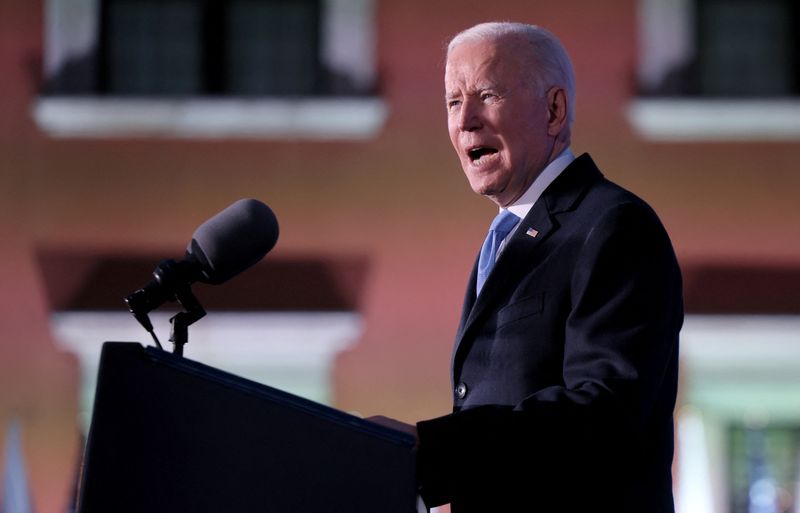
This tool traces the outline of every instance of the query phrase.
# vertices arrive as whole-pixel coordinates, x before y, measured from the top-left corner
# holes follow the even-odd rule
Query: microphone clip
[[[136,319],[151,335],[159,348],[163,349],[156,336],[148,314],[168,301],[178,302],[186,310],[177,314],[170,319],[171,328],[170,341],[174,343],[173,354],[183,355],[183,347],[188,341],[188,326],[205,316],[206,312],[192,292],[191,284],[197,272],[197,262],[188,259],[179,262],[169,259],[160,261],[153,273],[154,280],[125,298],[130,311]]]

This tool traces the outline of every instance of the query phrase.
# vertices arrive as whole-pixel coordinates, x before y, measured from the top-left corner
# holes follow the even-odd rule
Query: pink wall
[[[793,262],[800,258],[800,209],[796,205],[800,176],[796,169],[800,148],[797,144],[655,144],[636,138],[623,114],[632,91],[636,52],[635,1],[570,0],[554,3],[519,1],[379,1],[379,67],[392,115],[378,139],[364,143],[236,142],[51,140],[39,132],[31,119],[30,105],[36,94],[36,69],[41,56],[42,7],[28,0],[3,0],[0,7],[0,256],[0,433],[13,415],[22,417],[26,456],[38,512],[64,511],[77,455],[77,362],[56,350],[47,325],[47,306],[32,252],[39,246],[104,250],[171,251],[182,246],[198,223],[240,197],[258,197],[273,207],[281,223],[281,239],[274,255],[367,255],[372,267],[364,297],[365,333],[357,348],[339,358],[335,376],[336,406],[368,415],[381,413],[409,421],[445,413],[449,407],[448,362],[465,280],[494,207],[471,193],[446,138],[442,96],[443,46],[449,36],[473,23],[491,19],[512,19],[539,23],[559,34],[574,58],[578,79],[578,117],[572,149],[590,152],[608,176],[640,194],[660,212],[684,265],[710,260],[772,264]],[[411,248],[414,244],[427,248],[421,255]]]

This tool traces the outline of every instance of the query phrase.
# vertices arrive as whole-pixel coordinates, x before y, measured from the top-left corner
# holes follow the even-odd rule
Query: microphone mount
[[[206,312],[192,292],[191,285],[193,278],[197,273],[198,262],[189,259],[178,262],[172,259],[160,261],[153,273],[154,280],[125,298],[130,311],[141,325],[150,333],[159,348],[163,349],[156,336],[148,314],[168,301],[177,302],[185,309],[170,318],[171,331],[169,340],[174,344],[173,353],[177,355],[183,355],[183,347],[188,341],[188,326],[205,316]]]
[[[173,353],[182,355],[184,346],[188,341],[188,326],[205,316],[206,312],[191,292],[191,284],[197,281],[213,285],[221,284],[259,261],[275,246],[279,233],[277,219],[269,207],[256,199],[240,199],[199,226],[193,234],[183,261],[161,260],[152,275],[156,278],[124,299],[135,319],[151,334],[158,348],[163,349],[156,336],[148,315],[152,311],[168,301],[177,301],[185,309],[170,319],[171,327],[170,339],[175,345]]]

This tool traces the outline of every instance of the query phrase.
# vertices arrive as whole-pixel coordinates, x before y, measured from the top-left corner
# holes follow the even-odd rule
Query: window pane
[[[792,15],[789,3],[781,0],[703,0],[700,5],[700,77],[701,91],[708,95],[733,96],[766,96],[789,95],[794,94],[794,38],[791,32]]]
[[[800,465],[800,429],[794,425],[753,428],[737,425],[731,427],[730,450],[731,513],[744,513],[795,512],[800,500],[796,495],[798,491],[798,465]]]
[[[198,2],[190,0],[167,0],[157,1],[135,0],[114,0],[107,3],[107,15],[105,60],[108,92],[116,94],[195,94],[202,91],[199,35],[200,17]]]
[[[309,95],[321,90],[319,67],[319,1],[276,1],[234,0],[229,4],[226,29],[227,39],[226,55],[228,92],[232,94],[249,95],[273,95],[286,94]]]

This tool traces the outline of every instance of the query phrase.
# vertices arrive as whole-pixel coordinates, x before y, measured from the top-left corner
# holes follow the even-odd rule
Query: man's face
[[[551,159],[555,139],[549,132],[547,97],[538,93],[525,66],[531,67],[530,51],[523,42],[510,37],[496,40],[465,41],[452,49],[446,62],[445,81],[449,136],[474,192],[487,196],[500,206],[508,206],[520,197]]]

